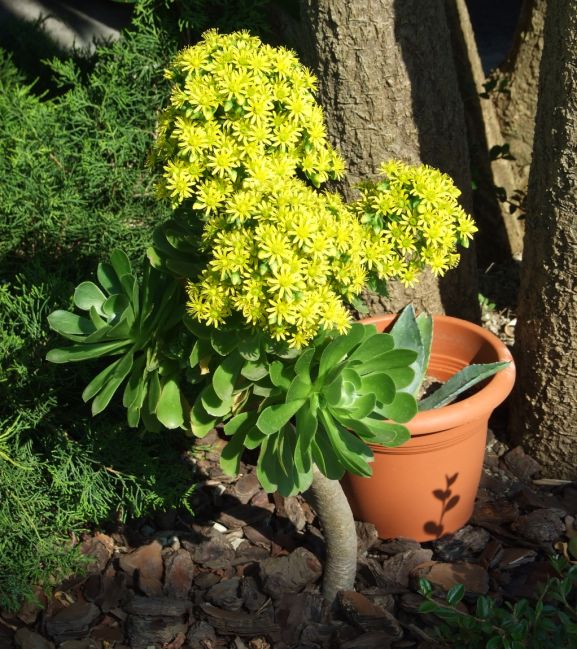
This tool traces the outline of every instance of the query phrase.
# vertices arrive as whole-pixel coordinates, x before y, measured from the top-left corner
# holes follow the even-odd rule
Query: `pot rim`
[[[420,412],[411,420],[405,424],[412,436],[425,435],[435,433],[462,425],[472,420],[480,418],[479,412],[486,413],[487,420],[493,410],[506,399],[513,387],[516,373],[513,357],[506,345],[494,334],[482,327],[466,320],[446,315],[433,315],[433,333],[436,323],[444,323],[467,330],[487,342],[494,350],[498,361],[509,361],[510,365],[491,377],[483,388],[466,399],[435,409]],[[385,322],[385,327],[395,319],[398,314],[380,314],[361,320],[362,324],[380,324]]]

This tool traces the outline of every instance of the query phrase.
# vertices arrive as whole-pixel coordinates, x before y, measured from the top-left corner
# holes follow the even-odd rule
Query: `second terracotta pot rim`
[[[433,315],[433,331],[436,325],[448,325],[470,331],[487,342],[496,351],[496,361],[509,361],[510,365],[491,377],[483,388],[464,400],[435,409],[420,412],[409,422],[405,424],[413,436],[430,434],[458,426],[481,417],[488,418],[491,413],[509,394],[513,387],[515,379],[515,368],[512,355],[504,343],[496,336],[489,331],[478,325],[462,319],[444,315]],[[381,314],[361,320],[362,324],[378,324],[383,322],[387,324],[395,318],[397,314]],[[375,447],[376,451],[381,447]]]

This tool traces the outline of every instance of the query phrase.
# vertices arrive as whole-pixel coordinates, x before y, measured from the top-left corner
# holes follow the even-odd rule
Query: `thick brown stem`
[[[314,466],[312,485],[304,495],[315,510],[320,520],[325,538],[326,550],[326,561],[323,580],[323,597],[332,605],[339,590],[352,590],[354,586],[357,560],[357,539],[354,521],[350,506],[339,482],[326,477]]]

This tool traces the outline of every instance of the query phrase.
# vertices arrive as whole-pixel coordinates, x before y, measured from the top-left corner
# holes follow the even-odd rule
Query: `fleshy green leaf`
[[[243,358],[248,361],[256,361],[260,358],[261,352],[261,336],[258,332],[257,334],[241,339],[238,346],[238,351]]]
[[[405,391],[416,395],[426,374],[428,367],[432,341],[433,323],[432,317],[424,313],[416,317],[413,305],[408,305],[399,315],[390,331],[395,341],[395,347],[401,349],[410,349],[416,351],[418,355],[415,361],[411,364],[414,374],[412,381],[405,387]]]
[[[95,327],[99,330],[107,327],[108,323],[102,316],[100,307],[93,305],[89,309],[89,316],[91,321]]]
[[[142,406],[146,394],[145,355],[140,355],[135,361],[129,378],[126,385],[123,396],[123,405],[127,408],[134,408],[139,411]]]
[[[496,362],[485,364],[475,364],[467,366],[453,376],[430,396],[420,401],[419,406],[420,411],[441,407],[451,402],[460,394],[480,382],[492,376],[509,365],[509,362]]]
[[[390,369],[403,368],[409,366],[417,357],[417,352],[411,350],[401,349],[395,349],[381,354],[354,366],[354,368],[361,376],[376,372],[385,372]]]
[[[379,333],[363,341],[363,342],[349,357],[348,361],[357,361],[364,362],[372,359],[384,353],[392,350],[395,346],[394,339],[388,333]]]
[[[122,358],[98,393],[93,400],[91,410],[93,415],[99,414],[105,409],[121,384],[131,371],[133,360],[133,353],[128,353]]]
[[[416,375],[414,370],[410,366],[398,368],[387,369],[387,374],[393,381],[397,390],[403,390],[414,394],[412,384],[415,380]]]
[[[115,371],[122,362],[127,356],[123,356],[109,365],[93,378],[85,388],[82,394],[82,398],[85,403],[92,398],[102,389],[109,379],[115,376]]]
[[[213,329],[195,320],[189,315],[185,315],[182,320],[182,321],[186,328],[198,338],[205,340],[210,340],[211,334]]]
[[[118,294],[122,292],[122,289],[117,275],[112,265],[108,263],[99,263],[97,269],[97,278],[104,290],[110,295]]]
[[[268,368],[266,364],[260,361],[246,361],[243,366],[240,373],[246,378],[250,381],[258,381],[262,379],[268,375]]]
[[[391,403],[393,400],[396,393],[394,381],[386,374],[384,373],[373,373],[362,377],[362,386],[360,391],[364,394],[373,394],[375,397],[377,402],[384,404]]]
[[[131,341],[121,340],[123,341],[104,342],[89,344],[75,344],[62,348],[55,348],[49,351],[46,356],[46,360],[56,363],[78,362],[101,357],[107,355],[116,353],[129,345]]]
[[[163,384],[162,388],[155,412],[158,419],[167,429],[175,429],[181,427],[184,422],[184,410],[179,386],[177,382],[174,378],[170,378]]]
[[[281,429],[296,413],[305,403],[304,398],[286,403],[277,404],[266,407],[260,414],[257,423],[257,427],[264,433],[269,435],[274,433]]]
[[[218,422],[218,418],[211,415],[205,410],[200,398],[197,398],[192,406],[190,414],[190,425],[192,433],[196,437],[201,438],[207,435],[215,426]]]
[[[257,464],[257,476],[264,490],[268,493],[272,493],[277,490],[278,484],[278,476],[280,472],[280,468],[277,460],[275,456],[275,450],[278,438],[278,433],[264,439],[262,443]]]
[[[298,473],[295,461],[295,453],[296,437],[292,426],[288,425],[282,429],[277,448],[277,452],[279,455],[279,462],[283,470],[278,481],[278,490],[281,495],[288,497],[296,494],[299,490],[300,477]]]
[[[78,308],[87,311],[94,306],[98,313],[102,313],[101,308],[106,299],[106,297],[97,285],[89,281],[85,281],[77,286],[74,292],[74,302]]]
[[[239,473],[241,456],[244,450],[244,442],[246,435],[246,431],[235,435],[227,442],[226,446],[222,449],[220,457],[220,466],[224,473],[230,476],[235,476]]]
[[[417,413],[418,409],[416,400],[413,395],[406,392],[397,392],[392,402],[388,404],[383,404],[376,407],[374,412],[386,418],[399,423],[405,423],[411,420]]]
[[[207,385],[201,394],[201,401],[206,411],[210,414],[217,417],[223,417],[231,411],[232,405],[232,399],[224,400],[218,397],[212,385]]]
[[[340,480],[345,473],[345,469],[331,444],[326,431],[320,426],[317,433],[311,443],[311,449],[313,461],[319,469],[327,478],[335,480]]]
[[[125,274],[120,277],[120,282],[124,293],[128,298],[132,302],[135,292],[138,286],[136,279],[133,275],[129,274]]]
[[[347,426],[362,436],[366,438],[369,443],[379,444],[383,446],[390,447],[398,446],[404,443],[410,439],[410,433],[404,425],[384,421],[369,417],[361,420],[342,420],[343,425]]]
[[[269,367],[269,372],[271,381],[275,386],[283,388],[284,390],[288,390],[294,376],[294,369],[285,365],[280,361],[273,361]]]
[[[148,394],[149,398],[145,399],[142,407],[140,411],[141,418],[144,425],[147,430],[154,433],[158,433],[162,430],[162,426],[153,412],[151,412],[149,407],[150,397],[150,390]]]
[[[376,399],[374,394],[368,394],[366,395],[358,396],[347,408],[350,417],[354,418],[361,419],[369,415],[374,410],[376,403]]]
[[[245,361],[240,354],[233,352],[227,356],[220,362],[213,375],[212,380],[213,387],[218,397],[224,401],[230,400],[241,368]]]
[[[348,367],[344,367],[341,372],[341,375],[344,383],[346,382],[351,383],[356,391],[360,390],[362,383],[361,378],[357,372],[353,369]]]
[[[300,374],[297,374],[291,383],[287,392],[286,399],[287,402],[291,401],[307,399],[312,389],[310,378],[307,373],[304,372]]]
[[[151,415],[155,413],[161,391],[161,385],[159,376],[157,371],[153,371],[148,373],[148,398],[146,401],[146,406]],[[156,421],[159,420],[155,417]]]
[[[294,370],[297,375],[306,375],[310,378],[310,369],[312,361],[316,352],[316,348],[311,348],[304,351],[295,364]]]
[[[335,421],[328,412],[320,412],[320,419],[328,435],[331,444],[334,450],[345,469],[355,474],[367,477],[371,475],[371,471],[368,461],[372,460],[373,456],[372,452],[368,446],[355,435],[351,433]]]
[[[337,337],[331,341],[323,351],[321,357],[319,367],[319,379],[322,380],[326,374],[346,358],[347,354],[359,344],[363,339],[368,330],[365,325],[356,323],[351,326],[349,331],[346,335]]]
[[[297,437],[301,440],[300,445],[303,453],[308,451],[315,436],[318,425],[317,412],[312,410],[310,402],[306,402],[296,414],[296,429]]]
[[[210,359],[213,352],[212,346],[208,340],[199,338],[195,342],[189,357],[189,366],[193,368],[199,365],[202,370],[207,368]]]
[[[354,388],[352,392],[348,389],[343,396],[343,382],[342,373],[339,373],[331,382],[322,389],[322,394],[329,405],[336,406],[340,403],[344,396],[348,403],[350,399],[354,393]]]
[[[103,315],[111,320],[114,317],[118,317],[130,306],[130,302],[126,295],[122,294],[113,294],[105,300],[101,308]]]
[[[233,331],[212,329],[210,338],[213,349],[222,356],[227,356],[235,349],[238,347],[239,341],[238,337]]]
[[[261,432],[255,425],[248,432],[246,436],[244,444],[246,448],[250,449],[254,449],[259,447],[264,441],[268,439],[268,436]]]
[[[141,413],[140,409],[132,406],[127,407],[127,423],[130,428],[137,428],[139,424],[140,420],[140,413]]]
[[[110,256],[110,261],[113,268],[118,278],[120,278],[124,275],[131,274],[132,271],[130,262],[128,257],[123,251],[119,249],[115,249]]]
[[[96,331],[96,328],[90,319],[62,310],[58,310],[51,313],[48,317],[48,323],[52,329],[61,335],[67,337],[68,335],[79,336],[85,336]]]
[[[250,412],[243,412],[238,414],[225,424],[224,429],[225,434],[230,437],[240,432],[248,432],[249,429],[254,427],[258,416],[256,412],[252,411]]]

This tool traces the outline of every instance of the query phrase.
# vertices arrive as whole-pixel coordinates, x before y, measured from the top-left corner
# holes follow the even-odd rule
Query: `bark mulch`
[[[467,527],[434,542],[421,544],[407,539],[379,540],[373,525],[358,522],[359,553],[356,591],[341,593],[334,609],[328,611],[319,592],[325,543],[314,512],[302,498],[266,495],[259,486],[253,466],[243,464],[241,477],[233,481],[222,474],[218,466],[220,438],[207,439],[194,455],[201,482],[194,496],[195,517],[174,513],[85,536],[81,550],[92,559],[87,573],[60,585],[42,608],[26,604],[17,615],[0,614],[0,648],[5,649],[248,649],[326,648],[331,649],[424,649],[434,647],[429,634],[435,619],[417,612],[422,599],[416,591],[418,578],[425,575],[440,591],[462,582],[467,592],[465,603],[474,601],[475,594],[489,594],[499,600],[535,596],[537,585],[551,574],[547,556],[557,551],[558,543],[576,535],[577,484],[564,484],[541,477],[539,465],[519,448],[509,449],[490,435],[481,487],[473,516]]]

